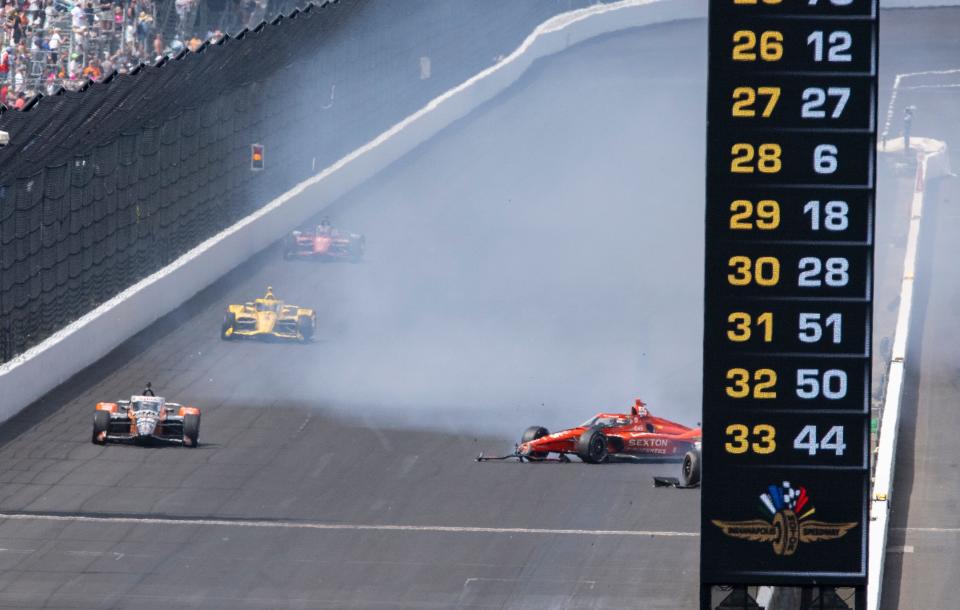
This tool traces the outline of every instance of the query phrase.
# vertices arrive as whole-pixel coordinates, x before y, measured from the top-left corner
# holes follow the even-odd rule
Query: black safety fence
[[[436,96],[513,51],[538,24],[555,14],[595,2],[587,0],[402,0],[343,0],[294,10],[254,28],[120,76],[112,75],[77,92],[64,91],[37,100],[21,113],[0,107],[0,130],[10,133],[10,145],[0,149],[0,362],[11,359],[268,202],[272,198],[377,135]],[[264,144],[265,170],[251,172],[250,145]]]

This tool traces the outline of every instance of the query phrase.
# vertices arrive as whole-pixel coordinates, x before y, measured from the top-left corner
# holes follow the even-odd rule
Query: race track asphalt
[[[275,249],[253,259],[0,428],[0,592],[2,608],[693,608],[697,600],[699,491],[653,489],[651,475],[676,473],[674,464],[478,464],[472,458],[480,451],[507,451],[526,425],[563,428],[643,396],[655,413],[690,425],[698,420],[701,322],[705,23],[689,22],[637,30],[592,41],[537,65],[520,83],[351,194],[330,212],[336,224],[367,235],[369,256],[360,265],[283,262]],[[200,449],[97,446],[89,443],[93,404],[136,393],[147,380],[170,399],[203,408]],[[220,341],[217,335],[225,304],[253,298],[270,284],[284,300],[318,309],[318,337],[308,345]],[[898,247],[899,197],[881,193],[877,240]],[[896,264],[879,263],[877,300],[893,301],[881,277],[896,277]]]

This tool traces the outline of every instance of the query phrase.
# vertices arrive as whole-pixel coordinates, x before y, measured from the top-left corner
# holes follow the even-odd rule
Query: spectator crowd
[[[141,62],[152,63],[164,56],[178,53],[185,48],[195,52],[205,40],[216,40],[223,36],[223,29],[237,30],[255,25],[264,19],[268,0],[230,0],[218,5],[215,13],[203,4],[206,0],[115,0],[98,2],[93,0],[0,0],[0,104],[19,110],[38,93],[53,94],[60,86],[70,90],[79,89],[89,81],[97,81],[115,70],[123,75]]]

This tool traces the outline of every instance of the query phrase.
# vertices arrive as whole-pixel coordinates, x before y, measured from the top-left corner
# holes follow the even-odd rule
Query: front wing
[[[112,418],[105,437],[106,442],[130,442],[151,440],[174,444],[184,444],[183,420],[179,419],[169,420],[164,422],[160,431],[148,436],[141,436],[132,432],[131,428],[132,424],[130,418]]]
[[[232,329],[230,336],[233,337],[247,337],[251,338],[256,337],[270,337],[282,339],[287,339],[298,340],[302,338],[298,331],[281,331],[275,329],[271,331],[245,330]]]

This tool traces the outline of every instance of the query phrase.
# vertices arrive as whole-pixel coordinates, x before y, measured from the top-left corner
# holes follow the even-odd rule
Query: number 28
[[[731,173],[754,173],[754,171],[771,174],[780,172],[782,165],[781,157],[782,151],[781,145],[774,143],[762,143],[755,148],[753,144],[747,143],[736,143],[731,146],[732,157],[730,169]],[[755,157],[758,159],[753,163]]]

